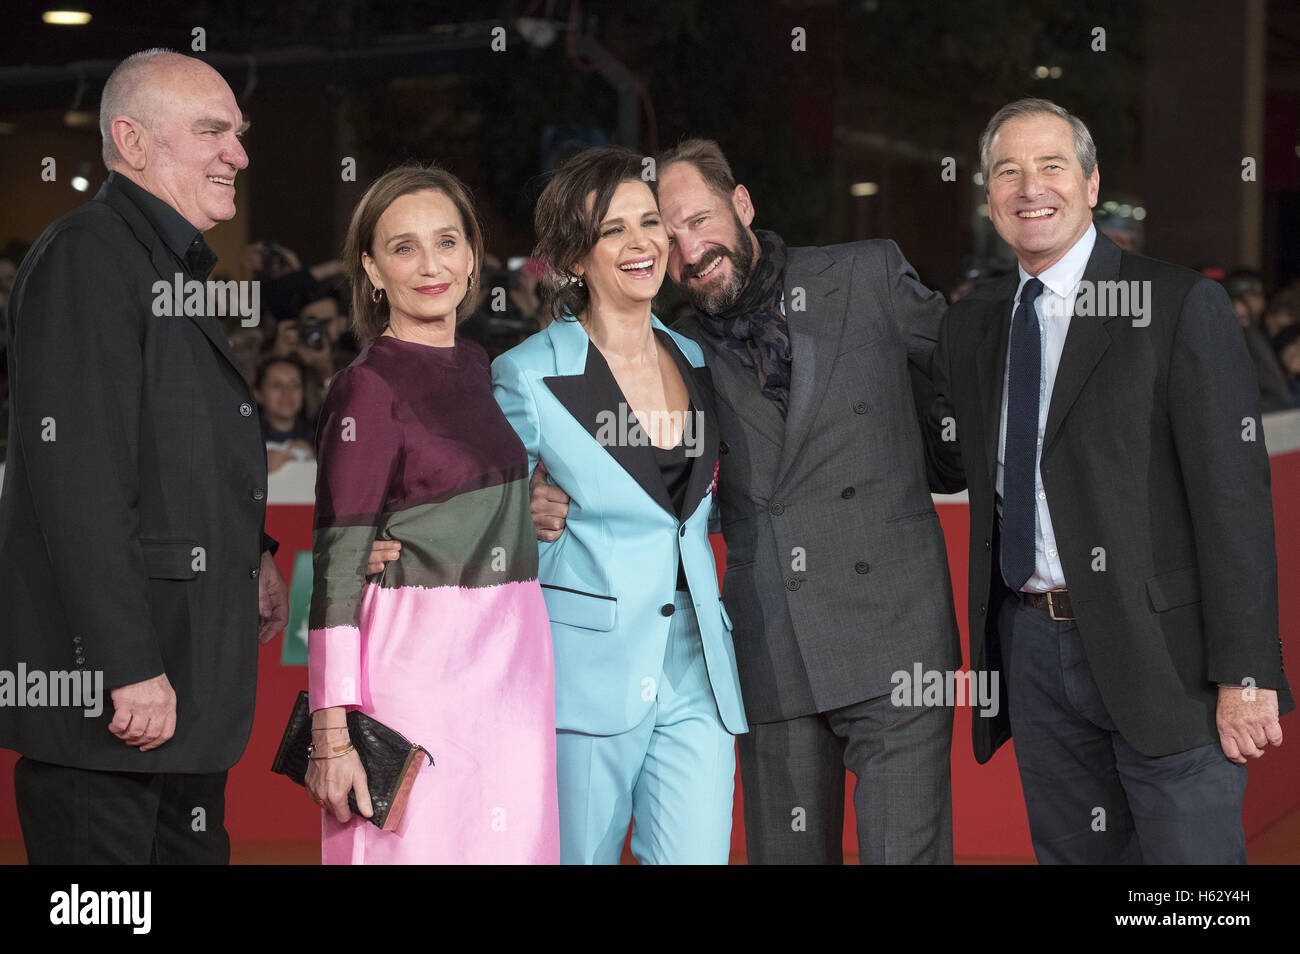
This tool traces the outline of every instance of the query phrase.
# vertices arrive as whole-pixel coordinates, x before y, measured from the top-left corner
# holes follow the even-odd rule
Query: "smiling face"
[[[268,419],[281,426],[286,422],[290,422],[301,412],[303,403],[303,387],[302,374],[297,367],[288,363],[278,362],[270,365],[265,369],[261,385],[256,396],[261,404]]]
[[[475,264],[463,220],[452,200],[442,191],[426,190],[399,196],[385,209],[376,226],[370,253],[362,253],[362,263],[374,287],[383,290],[389,303],[390,328],[404,337],[403,328],[420,328],[449,343],[454,336],[457,308],[466,293]]]
[[[235,176],[250,163],[239,139],[246,125],[230,88],[215,70],[186,56],[157,67],[141,95],[149,98],[150,121],[147,127],[127,116],[122,128],[126,149],[119,145],[125,172],[150,192],[167,202],[198,230],[204,231],[235,216]]]
[[[1073,130],[1065,120],[1050,114],[1036,114],[1008,121],[1000,127],[991,145],[988,197],[989,216],[1000,236],[1013,248],[1024,270],[1035,276],[1061,259],[1088,229],[1098,197],[1099,171],[1095,166],[1090,176],[1085,177],[1075,154]]]
[[[659,188],[660,200],[670,240],[668,271],[693,306],[707,314],[718,314],[735,303],[748,280],[756,258],[757,245],[749,228],[755,214],[745,186],[738,186],[730,198],[713,191],[693,163],[683,161],[674,163],[661,170]]]
[[[586,257],[572,269],[584,279],[591,296],[592,307],[625,307],[631,303],[651,301],[660,289],[664,277],[667,239],[654,194],[643,180],[621,182],[610,199],[609,207],[598,228],[598,240]],[[588,206],[594,199],[594,193],[588,196]]]

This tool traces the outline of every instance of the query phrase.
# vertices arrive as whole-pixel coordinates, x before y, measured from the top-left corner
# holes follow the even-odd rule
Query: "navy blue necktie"
[[[1014,313],[1010,333],[1008,393],[1002,488],[1001,564],[1004,580],[1013,591],[1019,591],[1035,570],[1036,496],[1037,451],[1041,384],[1041,330],[1034,304],[1044,287],[1040,280],[1030,277],[1022,289],[1019,304]]]

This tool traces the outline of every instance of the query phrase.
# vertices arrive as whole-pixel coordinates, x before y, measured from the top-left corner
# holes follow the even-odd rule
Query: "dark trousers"
[[[1010,722],[1035,853],[1041,864],[1245,864],[1246,858],[1241,815],[1248,769],[1227,759],[1217,742],[1158,758],[1141,754],[1125,741],[1109,717],[1087,661],[1077,624],[1057,621],[1009,595],[1000,610],[999,627],[1007,685]]]
[[[842,864],[846,768],[857,776],[854,797],[860,864],[951,864],[953,860],[950,757],[954,710],[947,707],[897,707],[887,695],[830,711],[780,722],[751,724],[750,731],[737,737],[742,782],[747,855],[750,864]]]
[[[45,763],[23,757],[15,764],[14,777],[16,802],[29,864],[229,864],[230,844],[224,825],[225,772],[210,774],[164,774],[97,771]]]

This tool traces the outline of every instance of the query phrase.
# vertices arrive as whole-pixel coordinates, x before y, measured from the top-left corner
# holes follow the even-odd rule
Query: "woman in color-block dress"
[[[355,321],[365,348],[332,383],[317,429],[318,470],[309,648],[309,682],[314,746],[307,779],[308,792],[321,804],[324,863],[553,863],[558,861],[553,660],[547,613],[537,579],[537,548],[529,512],[527,453],[492,397],[488,358],[480,345],[454,334],[482,254],[480,231],[464,187],[445,171],[409,165],[384,175],[369,189],[353,216],[345,257],[353,275]],[[357,707],[430,751],[436,763],[420,770],[398,830],[385,832],[349,810],[346,796],[354,787],[363,813],[370,807],[363,769],[347,733],[345,711]],[[401,556],[376,577],[364,577],[368,552],[376,539],[401,541]]]

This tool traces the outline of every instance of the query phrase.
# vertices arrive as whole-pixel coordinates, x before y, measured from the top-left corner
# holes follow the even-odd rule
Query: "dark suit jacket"
[[[38,760],[93,769],[151,772],[216,772],[230,767],[242,753],[250,731],[256,680],[259,569],[267,481],[265,453],[253,396],[230,355],[227,339],[216,317],[156,317],[153,284],[188,268],[113,175],[94,199],[55,221],[36,242],[17,276],[9,316],[10,450],[0,508],[0,669],[103,671],[104,712],[87,719],[81,709],[0,707],[0,744]],[[176,735],[158,749],[143,754],[107,732],[113,710],[108,690],[165,673],[178,696]]]
[[[675,328],[700,343],[712,373],[720,433],[718,499],[727,552],[723,596],[731,616],[745,710],[751,722],[771,722],[833,709],[891,692],[893,672],[958,667],[960,654],[944,540],[930,494],[923,438],[913,391],[929,396],[930,363],[944,306],[942,297],[923,287],[893,241],[867,241],[829,247],[789,249],[784,295],[794,356],[788,418],[760,392],[756,373],[704,331],[692,315]],[[963,486],[956,474],[947,490]]]
[[[1260,425],[1256,376],[1222,286],[1184,268],[1127,253],[1099,233],[1083,281],[1150,281],[1149,324],[1140,326],[1129,316],[1087,317],[1076,314],[1071,320],[1050,402],[1040,468],[1064,573],[1088,659],[1108,712],[1125,739],[1143,754],[1157,757],[1216,741],[1217,683],[1244,683],[1278,690],[1283,712],[1294,707],[1282,670],[1277,611],[1277,576],[1267,454]],[[933,376],[939,396],[929,430],[932,448],[946,448],[938,434],[943,417],[955,414],[957,441],[970,495],[969,614],[972,669],[1002,669],[996,610],[1006,592],[999,569],[995,486],[1001,400],[1010,322],[1018,273],[952,305],[943,322]],[[972,719],[976,760],[984,763],[1011,734],[1004,704],[996,719]]]

